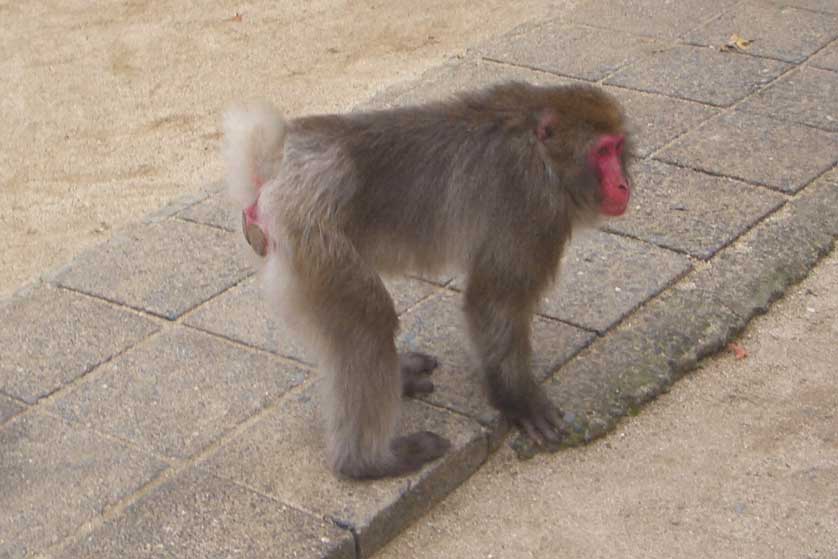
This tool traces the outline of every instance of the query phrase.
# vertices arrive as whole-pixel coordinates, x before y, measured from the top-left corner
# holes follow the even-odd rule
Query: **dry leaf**
[[[737,360],[745,359],[748,355],[748,351],[744,347],[737,343],[731,341],[727,347],[734,355]]]
[[[728,42],[720,47],[720,51],[735,51],[733,50],[743,51],[747,49],[753,42],[752,40],[746,39],[734,33],[729,39]]]

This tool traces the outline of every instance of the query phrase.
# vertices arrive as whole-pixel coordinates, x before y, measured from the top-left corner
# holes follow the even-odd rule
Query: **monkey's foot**
[[[434,391],[434,386],[428,376],[439,364],[438,360],[432,356],[423,353],[415,352],[407,352],[399,355],[400,370],[402,381],[403,395],[411,397],[417,395],[428,394]]]
[[[397,476],[407,474],[420,469],[422,465],[442,457],[449,449],[451,445],[447,439],[428,431],[423,431],[396,438],[392,443],[391,447],[396,458],[396,471],[390,475]]]

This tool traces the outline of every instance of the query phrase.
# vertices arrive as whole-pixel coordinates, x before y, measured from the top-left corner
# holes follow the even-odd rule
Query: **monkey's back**
[[[556,213],[555,200],[544,200],[544,193],[559,192],[548,184],[557,179],[550,175],[538,153],[532,132],[533,116],[540,100],[526,99],[515,86],[504,95],[480,92],[447,101],[418,106],[343,115],[308,116],[289,121],[283,169],[284,181],[308,207],[303,214],[314,219],[326,219],[346,233],[362,253],[370,254],[380,267],[427,269],[440,260],[465,264],[487,238],[519,233],[532,223],[536,213]],[[497,223],[512,224],[501,231],[494,230]]]

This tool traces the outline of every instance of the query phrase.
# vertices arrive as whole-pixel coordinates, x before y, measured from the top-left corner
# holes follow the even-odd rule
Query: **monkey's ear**
[[[559,122],[559,118],[556,112],[552,110],[545,110],[540,114],[536,130],[536,135],[539,141],[544,142],[555,135]]]

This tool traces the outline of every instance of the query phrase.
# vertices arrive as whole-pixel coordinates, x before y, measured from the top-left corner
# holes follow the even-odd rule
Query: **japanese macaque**
[[[225,115],[225,152],[229,189],[243,209],[243,232],[256,253],[263,257],[264,288],[275,307],[313,346],[324,374],[328,459],[335,473],[357,479],[404,475],[445,454],[450,442],[430,431],[396,436],[402,394],[422,394],[434,390],[428,375],[438,364],[432,356],[416,353],[399,355],[394,342],[399,318],[379,273],[434,273],[454,269],[465,274],[464,310],[469,334],[485,377],[490,403],[538,444],[547,445],[562,440],[561,415],[531,374],[531,322],[541,295],[557,274],[560,257],[575,225],[593,221],[598,215],[617,216],[625,211],[631,194],[626,165],[631,150],[621,110],[617,102],[599,88],[586,86],[540,87],[514,82],[460,95],[448,101],[389,110],[285,119],[267,105],[234,108]]]

